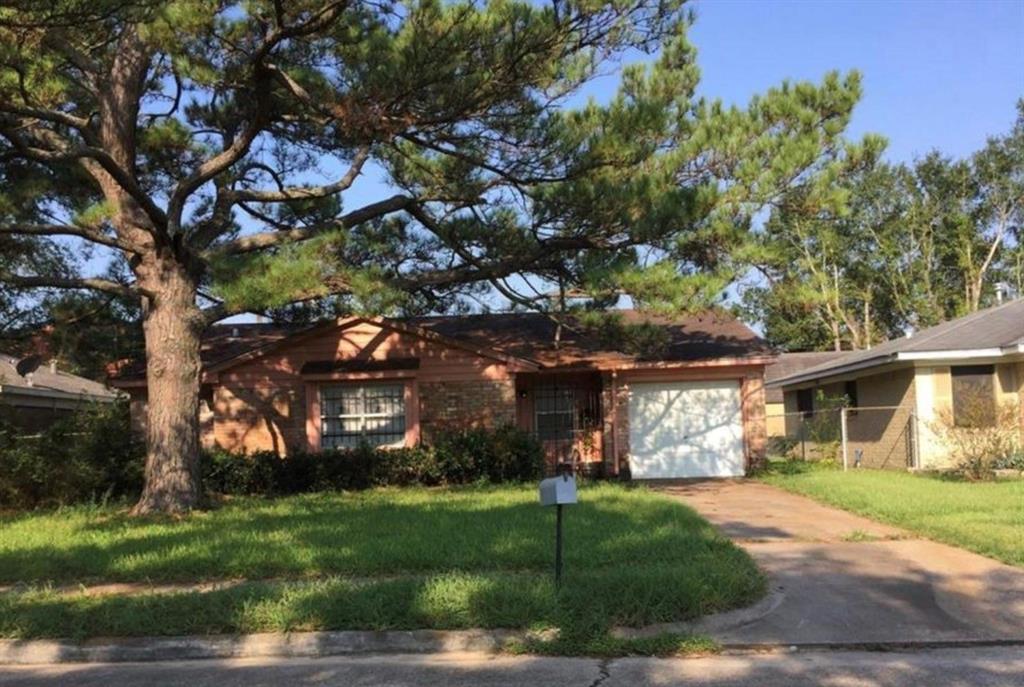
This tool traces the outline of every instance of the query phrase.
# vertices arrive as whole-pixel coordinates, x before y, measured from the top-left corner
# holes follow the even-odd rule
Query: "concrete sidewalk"
[[[666,486],[661,490],[691,506],[747,550],[768,573],[774,590],[784,597],[774,611],[749,624],[714,634],[725,644],[828,644],[865,645],[910,642],[948,642],[990,640],[1024,641],[1024,571],[958,548],[914,537],[908,533],[754,481],[715,481]]]
[[[275,687],[279,685],[425,687],[493,687],[497,686],[632,687],[679,685],[702,685],[706,687],[808,687],[826,685],[849,687],[876,687],[895,685],[927,685],[931,687],[1012,687],[1024,684],[1024,653],[1018,647],[932,650],[919,652],[809,652],[715,656],[686,659],[627,658],[611,660],[576,658],[514,657],[475,653],[462,654],[337,657],[318,659],[243,659],[134,664],[64,664],[48,666],[0,667],[0,687],[39,687],[57,684],[68,687],[175,687]]]

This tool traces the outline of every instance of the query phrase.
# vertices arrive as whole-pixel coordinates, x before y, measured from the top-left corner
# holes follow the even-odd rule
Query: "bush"
[[[993,469],[998,470],[1017,470],[1024,471],[1024,448],[997,458],[993,462]]]
[[[144,448],[131,434],[127,402],[83,406],[81,410],[59,420],[38,435],[27,437],[10,425],[0,426],[0,507],[29,508],[61,505],[84,501],[137,496],[141,490],[143,477]]]
[[[349,450],[330,450],[319,453],[293,452],[282,458],[270,451],[238,455],[221,450],[205,451],[201,458],[202,479],[206,491],[223,494],[272,496],[331,490],[359,490],[377,486],[461,484],[482,481],[495,483],[539,479],[543,471],[543,455],[539,443],[528,434],[512,426],[492,430],[474,429],[440,433],[432,446],[377,450],[367,446]],[[60,420],[37,437],[27,438],[12,427],[0,425],[0,508],[26,509],[57,506],[86,501],[137,497],[143,485],[144,446],[131,433],[127,403],[89,406],[65,419]]]
[[[511,425],[494,430],[474,429],[441,432],[431,446],[390,449],[377,449],[367,446],[343,450],[328,450],[318,453],[292,452],[283,458],[270,451],[247,454],[235,454],[217,450],[205,454],[202,462],[204,486],[210,492],[240,495],[280,495],[329,490],[359,490],[377,486],[461,484],[483,481],[495,483],[540,479],[543,472],[543,455],[540,445],[532,436]]]
[[[945,446],[959,473],[968,480],[986,480],[994,477],[994,470],[1003,465],[1012,466],[1021,452],[1020,431],[1019,425],[1020,409],[1016,402],[993,403],[979,395],[976,399],[968,398],[955,416],[952,408],[946,407],[940,409],[937,422],[931,423],[931,429]]]

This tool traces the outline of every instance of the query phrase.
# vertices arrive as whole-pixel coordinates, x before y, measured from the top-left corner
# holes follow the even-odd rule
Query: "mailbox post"
[[[542,480],[540,484],[540,501],[542,506],[556,506],[555,567],[555,583],[557,589],[561,586],[563,541],[562,530],[563,516],[562,509],[563,505],[577,503],[577,492],[575,478],[563,472],[560,476]]]

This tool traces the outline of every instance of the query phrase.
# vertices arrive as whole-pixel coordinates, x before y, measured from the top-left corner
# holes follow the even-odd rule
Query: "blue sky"
[[[1015,103],[1024,93],[1024,0],[978,0],[971,2],[908,0],[696,0],[693,5],[698,17],[689,37],[696,47],[702,75],[699,95],[743,107],[753,95],[763,92],[787,79],[819,81],[829,70],[862,72],[864,93],[847,132],[852,139],[869,132],[883,134],[889,141],[888,160],[909,162],[935,148],[952,157],[965,157],[983,146],[987,136],[1008,132],[1016,116]],[[369,170],[345,196],[347,209],[388,196],[393,192],[379,181],[379,171]],[[617,90],[619,73],[610,73],[587,85],[582,95],[605,101]]]
[[[861,71],[865,95],[855,111],[850,130],[852,136],[875,131],[890,140],[889,159],[906,162],[935,148],[955,157],[966,156],[983,145],[987,136],[1008,131],[1015,117],[1015,101],[1024,96],[1024,0],[977,0],[970,2],[885,1],[881,0],[838,1],[697,0],[698,19],[691,34],[703,75],[702,94],[739,104],[784,79],[817,80],[830,69]]]

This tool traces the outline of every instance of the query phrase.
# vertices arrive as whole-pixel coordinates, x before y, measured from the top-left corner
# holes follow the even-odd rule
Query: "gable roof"
[[[18,358],[5,354],[0,354],[0,392],[39,396],[49,396],[58,398],[75,397],[85,397],[92,400],[113,400],[118,395],[99,382],[58,370],[53,370],[46,363],[25,378],[19,375],[16,369]]]
[[[776,380],[771,384],[783,386],[839,375],[896,362],[921,360],[989,358],[1024,352],[1024,297],[942,323],[905,337],[888,341],[870,349],[850,352],[836,360],[824,363]]]
[[[652,323],[664,330],[664,345],[655,357],[645,357],[629,350],[624,341],[619,345],[577,332],[571,317],[562,331],[559,346],[555,346],[556,323],[543,313],[508,313],[380,319],[360,317],[297,325],[273,323],[223,324],[211,326],[203,337],[200,354],[204,370],[221,370],[243,361],[258,357],[280,346],[296,344],[303,338],[334,327],[361,321],[371,322],[441,343],[470,350],[480,355],[532,368],[613,366],[644,361],[685,363],[724,358],[761,358],[772,354],[766,343],[739,320],[718,311],[677,318],[660,318],[629,310],[618,311],[624,323]],[[144,363],[137,361],[120,369],[114,384],[144,379]]]
[[[850,351],[830,351],[816,352],[793,352],[783,353],[771,364],[766,367],[765,374],[766,389],[765,394],[766,403],[782,403],[784,399],[783,389],[777,386],[767,386],[774,382],[804,370],[836,361],[845,356],[849,355]]]

